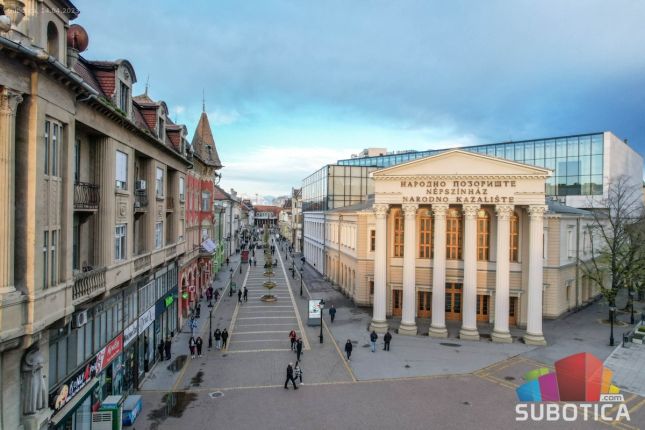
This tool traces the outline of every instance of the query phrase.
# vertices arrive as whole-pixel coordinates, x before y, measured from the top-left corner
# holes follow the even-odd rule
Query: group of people
[[[297,361],[300,361],[300,358],[302,354],[303,344],[302,338],[297,336],[296,331],[292,329],[289,334],[291,349],[293,351],[297,354]]]
[[[248,300],[248,289],[245,285],[244,288],[239,290],[238,291],[238,302],[241,303],[243,302],[241,301],[247,302]]]
[[[200,357],[202,356],[202,349],[203,341],[201,337],[199,336],[198,335],[196,339],[193,335],[189,340],[189,348],[192,360],[193,359],[197,356]]]
[[[227,342],[229,335],[229,334],[226,328],[225,328],[221,332],[218,327],[214,332],[213,336],[215,340],[215,345],[216,349],[219,349],[226,348]]]
[[[160,360],[170,360],[171,356],[171,340],[170,336],[166,336],[165,342],[162,338],[157,346],[157,350],[159,354],[160,358]]]

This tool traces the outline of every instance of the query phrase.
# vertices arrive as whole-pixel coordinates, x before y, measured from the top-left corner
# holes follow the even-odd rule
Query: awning
[[[210,239],[207,239],[202,242],[201,247],[203,249],[207,252],[209,253],[213,253],[215,251],[216,247],[215,243]]]
[[[74,399],[67,404],[58,412],[50,418],[50,422],[55,426],[57,425],[67,417],[91,394],[93,390],[99,382],[99,378],[95,377],[93,380],[88,383],[82,388],[80,392],[74,396]]]

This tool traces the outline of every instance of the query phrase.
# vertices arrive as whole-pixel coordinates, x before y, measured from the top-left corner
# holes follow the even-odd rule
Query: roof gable
[[[212,132],[206,112],[202,112],[191,143],[195,153],[205,164],[213,166],[220,169],[222,166],[216,147],[215,141]],[[208,149],[210,146],[210,152]]]
[[[488,176],[511,175],[533,175],[548,177],[552,172],[548,169],[472,152],[455,149],[394,166],[376,171],[372,174],[374,178],[403,175],[407,176],[422,175],[444,176],[449,175]]]

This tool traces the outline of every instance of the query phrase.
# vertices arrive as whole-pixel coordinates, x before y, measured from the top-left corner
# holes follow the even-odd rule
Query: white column
[[[417,329],[415,321],[416,313],[416,281],[415,277],[416,259],[416,213],[419,206],[415,204],[404,204],[402,207],[404,214],[404,248],[403,271],[403,292],[402,315],[401,324],[399,328],[399,334],[413,335],[417,335]]]
[[[497,241],[496,281],[495,304],[495,317],[494,328],[491,339],[495,342],[508,343],[512,342],[508,324],[509,316],[509,282],[510,256],[509,252],[510,244],[510,220],[513,210],[513,205],[496,205],[497,219]]]
[[[477,275],[477,215],[480,205],[464,205],[463,209],[465,217],[465,225],[463,245],[464,249],[463,293],[462,320],[462,327],[460,331],[460,338],[471,340],[479,340],[479,336],[476,324]]]
[[[528,208],[530,222],[529,225],[529,249],[528,292],[528,309],[527,330],[524,338],[525,344],[538,345],[546,345],[542,330],[542,315],[543,305],[542,303],[543,293],[543,216],[548,207],[541,205],[533,205]]]
[[[374,269],[374,289],[373,312],[373,318],[369,329],[382,333],[384,333],[388,327],[386,319],[386,280],[387,272],[386,268],[387,260],[386,256],[387,248],[387,214],[389,207],[387,204],[375,204],[373,208],[376,218],[376,227]]]
[[[447,330],[445,324],[445,278],[446,256],[446,214],[450,205],[444,204],[434,204],[432,207],[434,219],[434,240],[433,273],[432,296],[432,320],[429,335],[433,337],[447,337]]]
[[[15,288],[14,283],[14,230],[15,224],[14,220],[15,206],[15,117],[17,106],[23,99],[19,93],[4,87],[0,92],[0,208],[0,262],[0,294],[14,292]]]

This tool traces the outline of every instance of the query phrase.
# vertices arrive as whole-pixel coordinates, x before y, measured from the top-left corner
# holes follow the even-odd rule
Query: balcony
[[[135,273],[140,271],[149,269],[151,265],[151,257],[149,253],[147,254],[142,256],[135,259],[133,264],[134,266],[134,271]]]
[[[167,212],[171,212],[174,211],[175,207],[175,202],[174,197],[166,197],[166,210]]]
[[[100,198],[99,187],[98,185],[85,182],[76,182],[74,186],[74,210],[90,211],[94,211],[98,209]]]
[[[135,212],[146,212],[148,205],[148,197],[147,192],[144,188],[144,190],[136,190],[134,195],[135,199],[134,204],[134,208]]]
[[[100,269],[95,269],[84,272],[80,272],[74,276],[74,284],[72,293],[73,303],[76,305],[92,298],[104,292],[106,284],[106,276],[105,278],[106,268],[98,268]]]

